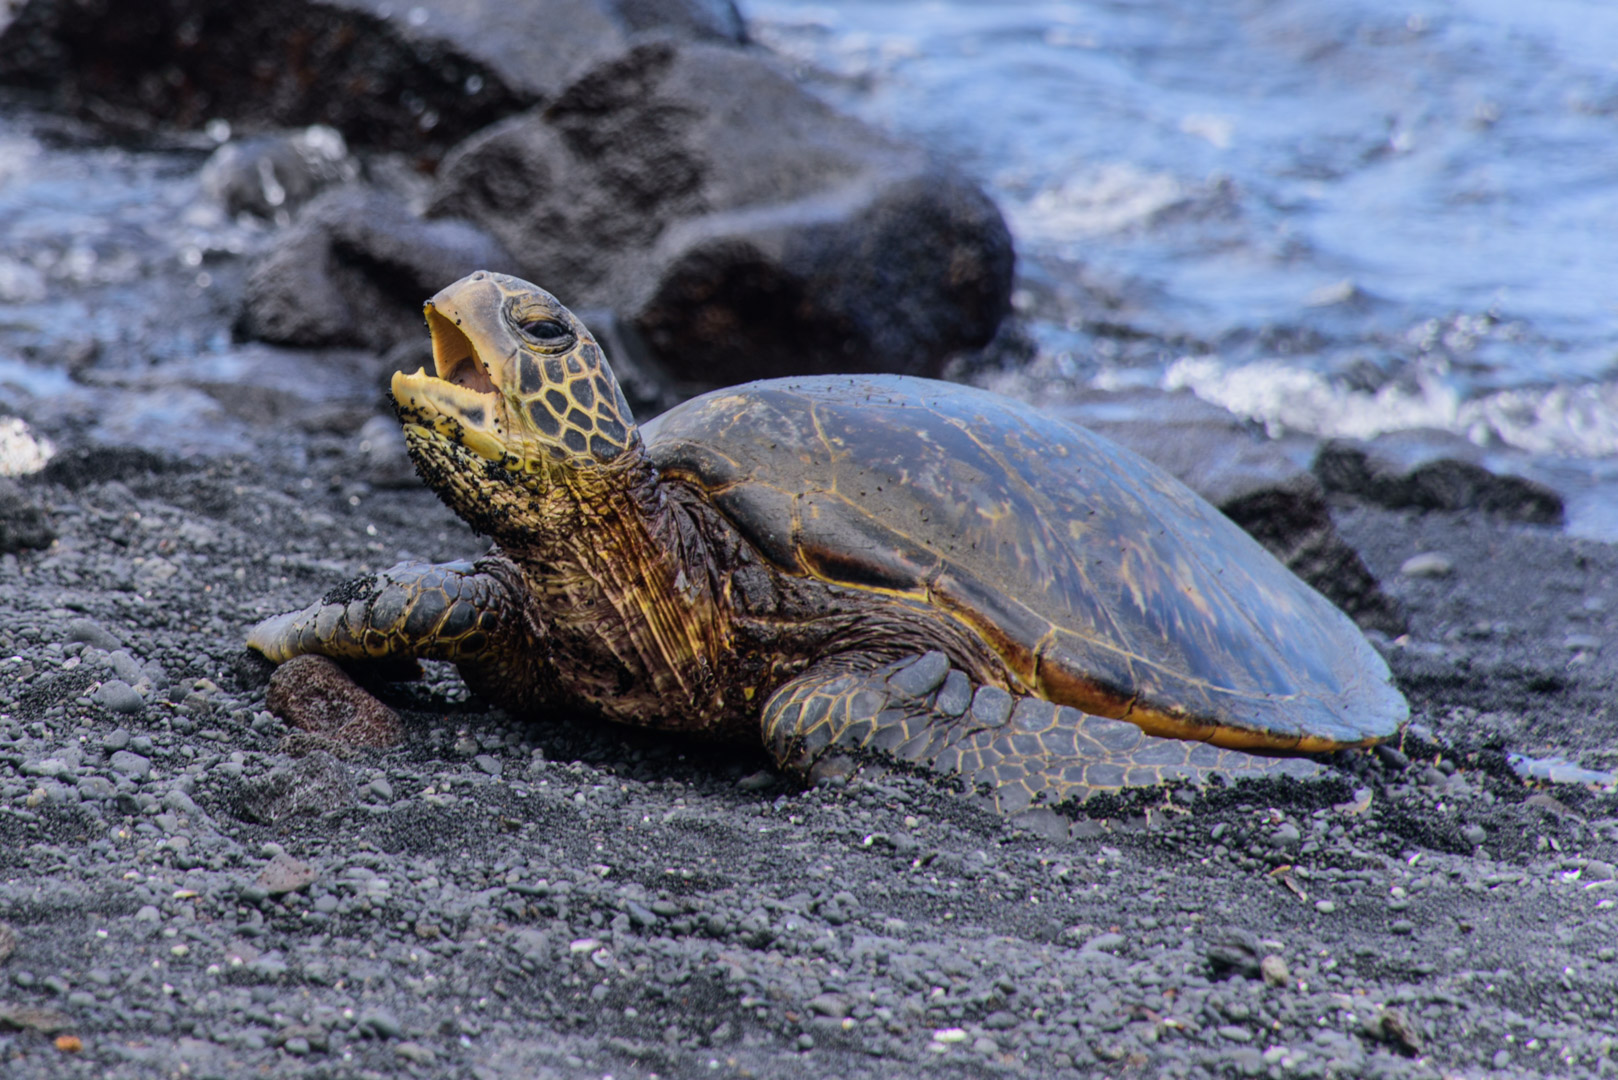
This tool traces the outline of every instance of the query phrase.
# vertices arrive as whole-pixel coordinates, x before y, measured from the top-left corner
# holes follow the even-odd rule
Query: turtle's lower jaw
[[[506,440],[502,435],[501,398],[491,385],[486,391],[464,383],[447,381],[418,369],[416,373],[395,372],[391,387],[396,409],[403,424],[420,428],[462,446],[489,460],[503,462],[510,456]]]

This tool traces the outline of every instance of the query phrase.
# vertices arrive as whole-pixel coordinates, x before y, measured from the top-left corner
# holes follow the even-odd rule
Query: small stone
[[[161,913],[155,905],[148,904],[141,907],[135,914],[134,919],[137,922],[157,922],[161,921]]]
[[[67,637],[70,642],[79,642],[109,652],[119,649],[123,645],[119,638],[96,621],[86,618],[77,618],[69,621],[67,628]]]
[[[82,800],[101,801],[112,798],[116,792],[115,787],[111,781],[102,776],[85,776],[78,779],[76,783],[77,789]]]
[[[1322,914],[1332,914],[1337,910],[1337,906],[1334,901],[1326,900],[1320,900],[1315,903],[1315,910]]]
[[[240,811],[248,818],[266,824],[274,824],[286,818],[303,813],[323,813],[353,805],[357,800],[357,792],[345,765],[329,753],[318,751],[301,758],[290,767],[278,769],[263,778],[242,783],[239,798]]]
[[[1414,933],[1415,925],[1411,920],[1405,919],[1400,919],[1394,921],[1389,928],[1390,932],[1397,935],[1409,935]]]
[[[1260,953],[1258,941],[1250,932],[1238,928],[1231,927],[1218,931],[1209,941],[1206,951],[1207,960],[1216,975],[1236,973],[1251,977],[1260,975]]]
[[[1236,1025],[1225,1025],[1217,1028],[1218,1034],[1228,1040],[1243,1043],[1250,1043],[1254,1037],[1252,1032],[1246,1028]]]
[[[626,904],[626,911],[632,924],[642,928],[650,928],[660,923],[660,917],[655,913],[634,900],[628,900]]]
[[[1128,941],[1121,933],[1105,932],[1092,937],[1081,946],[1081,951],[1093,951],[1110,952],[1121,949]]]
[[[436,1053],[432,1048],[420,1043],[412,1041],[405,1041],[397,1044],[395,1048],[396,1054],[403,1059],[419,1065],[430,1066],[436,1062]]]
[[[799,1035],[796,1041],[796,1045],[798,1050],[807,1052],[814,1049],[815,1045],[815,1041],[809,1033],[804,1033]]]
[[[767,789],[775,783],[777,778],[775,774],[769,770],[760,770],[739,779],[736,785],[738,789],[747,792],[755,792]]]
[[[283,853],[273,857],[261,871],[256,880],[271,896],[280,896],[308,888],[318,878],[318,870]]]
[[[839,1019],[846,1017],[850,1013],[851,1004],[848,998],[842,994],[832,993],[822,993],[812,998],[806,1003],[809,1010],[819,1015]]]
[[[1580,633],[1567,634],[1564,640],[1564,647],[1571,651],[1592,652],[1600,651],[1604,642],[1600,638],[1590,634]]]
[[[995,1039],[984,1034],[973,1041],[972,1048],[973,1052],[983,1056],[991,1056],[999,1052],[999,1046]]]
[[[1372,751],[1385,767],[1397,771],[1402,771],[1409,767],[1410,761],[1408,756],[1393,746],[1383,743],[1375,746]]]
[[[271,677],[266,699],[268,710],[295,728],[329,738],[347,748],[384,749],[396,745],[403,738],[403,727],[396,713],[354,682],[342,668],[326,657],[305,654],[280,665]]]
[[[311,1046],[309,1040],[301,1036],[294,1036],[289,1038],[284,1042],[283,1047],[288,1054],[299,1057],[306,1056],[311,1052]]]
[[[1287,964],[1281,956],[1274,954],[1264,956],[1260,964],[1261,974],[1264,982],[1270,986],[1280,988],[1288,986],[1290,982],[1290,972]]]
[[[144,699],[129,683],[121,679],[115,678],[104,681],[91,697],[96,704],[113,712],[123,714],[136,714],[142,712],[145,707]]]
[[[172,788],[162,796],[161,804],[164,808],[173,812],[195,817],[202,814],[200,809],[186,792],[177,788]]]
[[[968,1038],[968,1034],[964,1029],[957,1027],[935,1029],[931,1036],[934,1041],[943,1044],[955,1044],[965,1042]]]
[[[1462,828],[1461,832],[1464,839],[1474,846],[1481,845],[1487,838],[1488,834],[1484,827],[1476,823],[1470,823]]]
[[[109,751],[117,751],[126,749],[130,745],[131,733],[125,728],[119,726],[102,738],[102,747]]]
[[[378,777],[367,784],[366,789],[374,799],[385,802],[392,802],[394,798],[394,789],[392,785],[386,778]]]
[[[0,964],[4,963],[15,951],[18,941],[17,935],[13,927],[9,923],[0,922]]]
[[[500,777],[503,767],[501,761],[490,754],[478,754],[473,759],[474,766],[489,776]]]
[[[1018,1017],[1010,1011],[1004,1010],[996,1010],[983,1019],[983,1026],[990,1030],[1006,1030],[1016,1027],[1019,1022]]]
[[[1380,1015],[1380,1035],[1386,1042],[1410,1056],[1419,1056],[1423,1050],[1423,1041],[1419,1033],[1401,1011],[1395,1008],[1388,1008]]]
[[[146,676],[140,664],[127,650],[119,649],[109,654],[108,660],[117,676],[132,686],[140,682]]]
[[[123,750],[111,754],[110,764],[115,771],[135,780],[143,780],[150,776],[151,770],[151,763],[149,759],[139,754]]]
[[[1615,867],[1610,863],[1599,860],[1591,860],[1584,866],[1583,877],[1591,881],[1601,881],[1612,880],[1615,876]]]
[[[1455,566],[1452,558],[1440,552],[1422,552],[1407,559],[1401,564],[1400,572],[1407,577],[1424,577],[1435,578],[1449,576],[1454,572]]]
[[[359,1019],[356,1025],[361,1031],[368,1032],[378,1038],[387,1039],[397,1038],[403,1031],[400,1021],[389,1011],[380,1007],[366,1011]]]
[[[1290,822],[1283,822],[1271,835],[1270,842],[1273,847],[1284,851],[1296,849],[1301,843],[1302,838],[1301,833],[1297,826]]]

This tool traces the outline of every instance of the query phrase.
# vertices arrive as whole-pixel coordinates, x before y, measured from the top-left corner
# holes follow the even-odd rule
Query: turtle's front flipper
[[[368,660],[409,657],[477,664],[491,657],[521,652],[517,638],[526,632],[517,589],[496,566],[457,562],[442,564],[406,563],[338,585],[315,605],[267,619],[252,629],[246,643],[277,664],[307,652],[342,659]]]
[[[1199,743],[1153,737],[1127,722],[1099,717],[1033,697],[1016,697],[994,687],[977,687],[940,652],[932,652],[871,670],[815,669],[783,686],[767,702],[762,715],[764,741],[782,768],[814,779],[868,761],[897,763],[959,777],[972,786],[986,786],[998,810],[1014,814],[1041,800],[1047,805],[1084,800],[1097,793],[1182,779],[1201,784],[1213,777],[1308,777],[1320,774],[1320,765],[1306,759],[1265,757]]]

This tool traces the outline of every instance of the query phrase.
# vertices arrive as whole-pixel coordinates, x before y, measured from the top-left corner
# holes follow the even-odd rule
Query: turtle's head
[[[391,389],[413,459],[425,480],[476,528],[499,535],[485,518],[492,514],[509,523],[519,493],[555,493],[562,488],[580,497],[612,481],[613,475],[642,457],[639,434],[610,366],[587,328],[548,292],[517,278],[480,270],[445,288],[424,305],[432,340],[435,374],[395,372]]]

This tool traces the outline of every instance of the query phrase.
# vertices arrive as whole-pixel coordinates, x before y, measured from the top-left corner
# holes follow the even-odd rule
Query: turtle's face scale
[[[612,464],[638,440],[630,411],[601,350],[586,327],[550,294],[526,281],[481,270],[445,288],[424,305],[432,340],[436,373],[394,374],[391,388],[406,428],[418,427],[455,442],[483,458],[517,472],[535,473]]]

